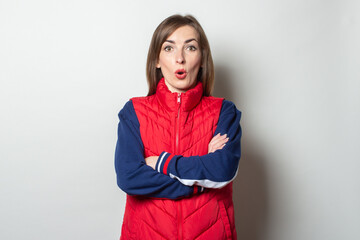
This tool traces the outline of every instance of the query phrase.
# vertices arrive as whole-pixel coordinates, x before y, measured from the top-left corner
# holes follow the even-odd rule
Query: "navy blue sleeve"
[[[161,153],[156,164],[156,170],[177,180],[185,185],[191,186],[195,185],[207,188],[219,188],[223,187],[232,181],[236,176],[241,152],[240,145],[240,141],[242,133],[240,125],[241,112],[237,110],[234,104],[229,101],[223,101],[222,107],[219,118],[217,127],[214,136],[219,133],[222,135],[226,133],[229,139],[225,146],[221,149],[203,156],[198,156],[184,157],[180,155],[175,155],[165,152]]]
[[[168,176],[155,171],[150,167],[146,165],[144,158],[144,149],[139,129],[140,125],[135,112],[132,102],[129,100],[119,114],[118,137],[116,146],[115,157],[115,168],[117,176],[117,184],[123,191],[130,195],[141,195],[158,198],[163,198],[174,199],[192,195],[193,193],[200,192],[201,188],[197,186],[193,187],[186,186]]]

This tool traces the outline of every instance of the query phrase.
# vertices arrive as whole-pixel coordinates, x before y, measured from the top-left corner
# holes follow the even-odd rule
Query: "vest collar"
[[[175,111],[179,108],[177,108],[178,100],[179,93],[174,93],[170,92],[170,91],[166,85],[163,77],[159,82],[157,86],[156,96],[162,106],[166,108],[169,111]],[[193,88],[189,90],[184,93],[181,93],[180,98],[181,99],[180,108],[184,111],[189,111],[193,109],[200,101],[202,97],[203,93],[203,87],[201,82],[198,82],[196,86]]]

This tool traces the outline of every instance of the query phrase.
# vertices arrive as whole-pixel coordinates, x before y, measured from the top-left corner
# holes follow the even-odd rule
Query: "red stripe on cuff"
[[[167,169],[169,164],[171,160],[174,156],[174,154],[171,154],[166,160],[166,161],[163,168],[163,172],[166,176],[167,174]]]
[[[198,186],[196,186],[195,185],[193,194],[196,194],[198,191]]]

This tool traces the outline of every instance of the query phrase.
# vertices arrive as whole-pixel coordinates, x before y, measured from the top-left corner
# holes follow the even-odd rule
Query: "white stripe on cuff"
[[[163,152],[165,153],[161,156],[158,166],[158,172],[160,172],[161,165],[164,158],[168,153],[167,152]]]
[[[182,183],[183,184],[188,186],[192,186],[195,185],[207,188],[221,188],[225,186],[234,180],[238,173],[238,167],[237,170],[233,178],[232,179],[228,181],[218,182],[206,179],[200,179],[202,180],[194,179],[181,179],[178,177],[170,173],[170,177],[176,179]]]

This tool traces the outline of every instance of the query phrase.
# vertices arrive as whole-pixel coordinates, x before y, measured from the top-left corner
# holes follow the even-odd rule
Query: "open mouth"
[[[175,74],[178,79],[184,79],[185,78],[187,74],[185,70],[184,69],[180,69],[176,71]]]

